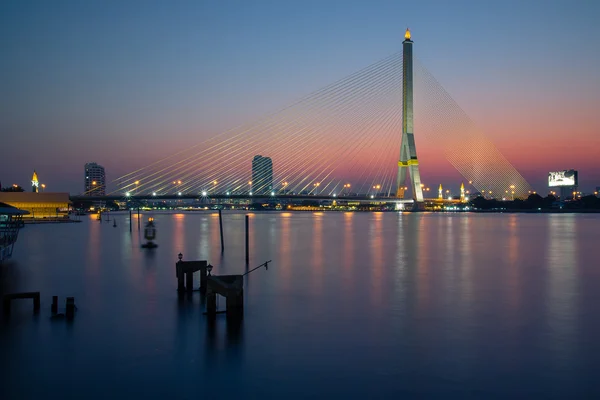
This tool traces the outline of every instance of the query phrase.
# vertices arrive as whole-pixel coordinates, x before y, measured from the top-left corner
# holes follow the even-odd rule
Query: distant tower
[[[252,190],[253,194],[270,194],[273,188],[273,168],[272,159],[268,157],[264,157],[260,155],[256,155],[252,161]]]
[[[31,182],[32,182],[32,192],[37,193],[38,193],[39,189],[39,182],[37,174],[35,170],[34,170]]]
[[[84,169],[85,167],[84,184],[84,194],[91,196],[104,196],[106,189],[106,182],[105,169],[100,165],[96,163],[86,163]]]
[[[460,192],[460,198],[461,202],[464,202],[465,200],[465,190],[464,183],[461,183]]]
[[[403,120],[402,139],[400,151],[400,159],[398,163],[397,188],[397,198],[404,198],[404,190],[407,172],[409,172],[412,188],[413,199],[416,203],[423,202],[423,195],[422,190],[413,130],[413,65],[412,48],[413,43],[409,29],[407,29],[403,43]]]
[[[443,198],[443,191],[442,184],[439,185],[438,194],[438,199],[442,200]]]

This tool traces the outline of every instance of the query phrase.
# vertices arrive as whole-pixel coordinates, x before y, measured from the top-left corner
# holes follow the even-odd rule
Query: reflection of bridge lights
[[[207,196],[207,192],[206,191],[202,191],[202,196]]]

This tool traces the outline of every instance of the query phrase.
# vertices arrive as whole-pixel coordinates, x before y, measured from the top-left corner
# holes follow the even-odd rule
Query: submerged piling
[[[74,318],[75,310],[75,302],[74,297],[67,297],[66,300],[66,316],[69,320],[70,319]]]
[[[52,314],[56,314],[58,310],[58,296],[52,296],[52,300],[51,311]]]

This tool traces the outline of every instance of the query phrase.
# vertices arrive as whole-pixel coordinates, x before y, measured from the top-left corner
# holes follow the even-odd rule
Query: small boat
[[[20,229],[23,225],[22,216],[30,213],[11,206],[0,202],[0,263],[11,257],[18,235]]]

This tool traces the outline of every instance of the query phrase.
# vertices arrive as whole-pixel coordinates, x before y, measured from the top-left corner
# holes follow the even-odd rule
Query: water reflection
[[[276,390],[280,398],[307,397],[301,390],[307,382],[314,382],[320,394],[346,398],[390,398],[401,392],[428,399],[450,393],[459,398],[509,397],[524,387],[541,397],[594,398],[580,388],[591,387],[600,357],[594,348],[600,330],[595,317],[599,312],[596,258],[598,216],[469,214],[323,213],[256,213],[251,223],[255,257],[273,253],[273,269],[253,274],[253,285],[244,287],[246,298],[244,320],[231,324],[223,314],[210,323],[198,292],[178,298],[174,269],[178,243],[186,259],[197,259],[219,250],[218,218],[203,213],[182,215],[158,214],[159,246],[151,256],[139,248],[135,231],[130,240],[127,226],[114,227],[91,220],[72,225],[30,226],[23,230],[9,276],[10,288],[1,281],[0,290],[20,291],[37,290],[47,294],[41,317],[31,318],[31,306],[14,309],[14,318],[1,329],[8,335],[0,340],[1,367],[17,365],[1,385],[16,398],[60,397],[60,382],[67,373],[71,381],[89,387],[108,387],[117,393],[148,385],[152,392],[183,399],[200,390],[209,397],[224,396],[221,385],[204,385],[207,375],[217,370],[222,384],[245,388],[247,398],[264,398],[266,390]],[[244,213],[228,213],[226,251],[228,263],[243,271],[244,237]],[[75,295],[80,309],[70,330],[64,324],[48,321],[48,296]],[[89,398],[107,398],[111,394],[91,392]],[[91,369],[103,370],[101,375],[89,374]]]
[[[546,322],[549,328],[547,337],[548,347],[554,356],[554,362],[566,368],[572,360],[578,323],[578,313],[576,309],[576,298],[578,294],[577,282],[575,276],[578,264],[579,264],[576,239],[576,229],[577,215],[571,214],[555,214],[549,216],[549,232],[547,264],[549,273],[546,289]]]
[[[322,293],[324,283],[323,280],[324,276],[323,265],[323,213],[312,213],[313,224],[312,243],[311,265],[310,269],[311,279],[314,288],[317,293]]]
[[[279,241],[279,272],[283,281],[283,285],[286,289],[290,289],[292,269],[291,260],[291,233],[290,229],[291,217],[291,213],[282,213],[280,218],[281,230]]]
[[[372,213],[372,219],[370,220],[369,233],[369,240],[370,256],[369,271],[368,275],[370,280],[371,306],[374,307],[381,307],[383,300],[383,294],[382,287],[385,279],[383,271],[384,267],[383,262],[383,219],[384,213],[380,212]]]

